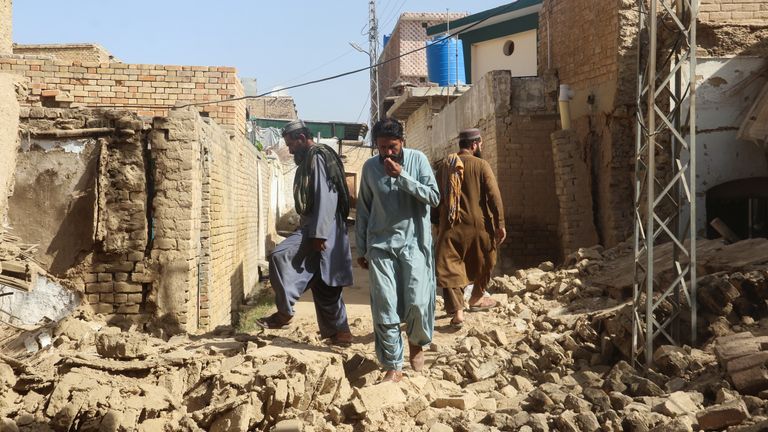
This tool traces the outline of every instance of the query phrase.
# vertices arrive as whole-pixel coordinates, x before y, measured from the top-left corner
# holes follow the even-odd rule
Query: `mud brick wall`
[[[271,171],[266,159],[247,140],[238,138],[233,139],[211,130],[206,130],[210,156],[209,172],[210,180],[210,261],[207,302],[201,303],[202,315],[209,314],[209,322],[213,324],[232,323],[232,311],[237,309],[245,296],[249,295],[257,286],[259,275],[259,264],[264,262],[264,251],[268,221]]]
[[[29,94],[22,104],[26,106],[51,106],[111,107],[129,109],[142,116],[162,116],[168,114],[169,109],[179,104],[229,99],[244,96],[243,88],[233,67],[158,65],[69,61],[0,57],[0,72],[12,73],[28,77],[31,82]],[[210,117],[224,127],[243,133],[245,126],[245,101],[223,103],[197,107],[203,116]]]
[[[83,292],[84,298],[96,312],[157,326],[167,334],[204,331],[219,325],[232,324],[235,311],[244,297],[257,290],[260,266],[265,263],[266,241],[275,219],[271,218],[272,177],[275,173],[267,159],[244,138],[237,138],[212,120],[201,117],[194,109],[174,110],[166,117],[155,117],[150,124],[128,111],[75,110],[34,107],[21,110],[23,143],[17,170],[19,188],[10,201],[11,224],[26,242],[39,243],[40,262],[58,276],[68,279]]]
[[[0,55],[10,54],[13,52],[12,31],[12,0],[0,0]]]
[[[146,253],[149,236],[147,209],[148,202],[144,135],[145,124],[135,115],[125,111],[84,111],[35,107],[21,110],[21,134],[24,138],[14,174],[18,186],[9,202],[10,224],[22,239],[39,244],[36,258],[49,271],[59,277],[68,279],[81,290],[87,303],[98,313],[136,317],[147,311],[146,297],[155,274],[150,271]]]
[[[768,18],[768,4],[763,0],[702,0],[700,4],[699,17],[700,21],[716,23],[765,23]]]
[[[151,155],[154,166],[153,229],[154,236],[151,253],[153,267],[158,276],[155,280],[148,300],[155,305],[155,314],[169,324],[188,331],[197,330],[197,313],[200,300],[198,294],[198,268],[199,264],[203,176],[201,160],[202,150],[200,139],[201,122],[195,111],[172,111],[169,116],[155,118],[149,136]]]
[[[109,112],[106,116],[88,121],[90,127],[113,127],[117,130],[109,139],[99,138],[98,161],[100,175],[97,179],[97,220],[95,238],[100,245],[90,259],[90,271],[83,276],[88,301],[97,312],[108,314],[135,315],[143,312],[148,279],[145,273],[145,251],[148,239],[146,166],[142,136],[143,122],[134,116]]]
[[[101,140],[100,162],[102,175],[98,184],[100,207],[105,211],[100,211],[96,238],[102,242],[104,251],[110,253],[125,253],[145,250],[147,243],[147,188],[145,158],[141,134],[144,122],[131,116],[125,116],[112,121],[108,118],[90,123],[91,126],[105,126],[112,122],[118,130],[110,141]]]
[[[543,260],[555,260],[560,254],[558,231],[559,212],[555,188],[555,181],[550,134],[557,129],[557,117],[553,113],[554,102],[547,96],[553,84],[544,79],[513,79],[508,71],[493,71],[480,79],[466,93],[435,115],[431,114],[434,107],[426,103],[411,115],[406,122],[406,142],[408,146],[424,151],[433,163],[458,150],[458,133],[462,128],[475,127],[481,128],[483,139],[483,158],[488,161],[497,177],[504,204],[508,235],[499,258],[499,269],[505,271],[520,267],[537,264]]]
[[[556,73],[560,83],[570,85],[575,94],[570,106],[573,128],[580,146],[585,149],[588,176],[579,181],[593,183],[598,236],[599,243],[609,247],[627,239],[632,232],[634,126],[631,120],[634,113],[634,101],[636,90],[636,35],[638,16],[634,3],[611,0],[575,0],[571,2],[545,0],[540,14],[539,45],[538,56],[541,74]]]
[[[0,226],[6,219],[8,196],[10,193],[13,182],[13,176],[15,165],[18,144],[18,135],[12,132],[18,130],[19,116],[19,106],[17,102],[13,76],[0,73],[0,131],[4,131],[0,136]]]
[[[555,188],[559,206],[559,232],[562,255],[563,257],[586,245],[597,243],[597,235],[594,224],[592,205],[591,185],[589,181],[588,165],[585,159],[586,155],[574,132],[570,130],[556,132],[551,135],[553,156],[555,171]]]
[[[277,119],[297,119],[298,115],[294,100],[291,96],[266,96],[258,98],[246,100],[247,107],[250,117]]]
[[[108,63],[112,61],[112,56],[107,50],[100,46],[95,44],[15,44],[13,47],[13,54],[25,56],[50,56],[55,60],[71,62],[87,62]]]
[[[496,127],[498,162],[497,175],[504,202],[508,238],[502,246],[502,257],[507,267],[531,266],[545,260],[558,260],[560,253],[558,231],[559,211],[555,188],[554,164],[549,135],[557,129],[557,117],[553,115],[526,115],[514,114],[507,117],[502,125]]]

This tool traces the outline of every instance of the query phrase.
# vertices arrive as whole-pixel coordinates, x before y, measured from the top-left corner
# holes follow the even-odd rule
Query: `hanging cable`
[[[245,96],[211,101],[193,102],[176,105],[172,108],[184,108],[192,106],[202,106],[240,101],[250,99],[255,99],[263,97],[279,91],[283,91],[307,86],[333,80],[369,70],[373,68],[381,66],[406,56],[427,49],[427,44],[423,46],[412,50],[372,65],[322,78],[290,86],[272,90],[256,95]],[[508,11],[504,10],[494,15],[488,16],[463,29],[455,31],[433,42],[438,43],[468,31],[494,16],[507,12]],[[169,105],[149,105],[134,104],[130,105],[88,105],[88,107],[95,108],[114,108],[118,107],[135,108],[139,107],[148,108],[168,109]],[[516,7],[515,3],[509,3],[508,8]]]

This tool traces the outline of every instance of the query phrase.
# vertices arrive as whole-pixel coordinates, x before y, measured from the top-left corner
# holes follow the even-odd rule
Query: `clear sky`
[[[367,50],[368,0],[270,0],[228,0],[208,1],[186,0],[133,0],[128,2],[108,0],[14,0],[13,36],[16,43],[96,43],[103,46],[122,62],[130,63],[235,66],[240,77],[256,78],[259,92],[312,80],[368,66],[368,55],[354,50],[348,42],[355,42]],[[368,121],[368,71],[334,80],[288,91],[295,99],[300,117],[308,120]],[[400,14],[404,12],[478,12],[509,3],[513,0],[376,0],[380,36],[391,32]]]

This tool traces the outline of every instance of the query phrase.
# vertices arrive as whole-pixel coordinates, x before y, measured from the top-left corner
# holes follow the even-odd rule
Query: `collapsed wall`
[[[7,207],[7,201],[13,182],[13,175],[18,144],[18,135],[12,132],[18,130],[19,110],[19,106],[16,97],[14,78],[10,75],[0,73],[0,131],[11,131],[11,133],[0,133],[0,226],[4,225],[6,219]]]
[[[22,112],[22,150],[18,157],[16,189],[10,200],[10,222],[19,238],[39,244],[37,258],[53,275],[67,279],[82,292],[95,312],[140,322],[153,321],[168,332],[207,330],[217,325],[233,323],[232,311],[257,287],[260,266],[264,261],[268,222],[271,166],[245,138],[234,138],[209,119],[203,119],[195,111],[174,111],[167,117],[157,117],[150,123],[128,112],[34,108]],[[262,173],[264,177],[252,177],[253,173]]]
[[[632,234],[633,220],[632,206],[633,200],[632,183],[634,149],[633,116],[635,102],[637,61],[635,48],[638,17],[635,3],[609,0],[577,0],[574,4],[545,0],[540,14],[539,43],[539,74],[555,73],[560,84],[568,84],[574,92],[570,105],[573,129],[576,134],[576,144],[588,165],[587,176],[577,180],[591,188],[594,212],[594,223],[601,244],[610,247],[626,239]]]
[[[0,55],[11,54],[13,50],[12,35],[12,0],[0,0]]]
[[[539,73],[555,72],[560,84],[568,84],[574,92],[570,105],[572,127],[578,148],[588,166],[587,175],[579,180],[591,188],[594,223],[600,244],[610,247],[630,237],[633,225],[633,191],[637,78],[637,33],[639,17],[635,2],[604,0],[575,0],[574,4],[546,0],[540,13],[539,46]],[[719,184],[737,179],[765,176],[764,159],[755,145],[737,140],[736,132],[765,80],[763,63],[768,51],[768,26],[765,22],[766,13],[758,2],[746,0],[706,0],[701,3],[697,28],[698,146],[706,150],[698,153],[699,235],[706,235],[706,226],[713,216],[707,215],[706,191]],[[662,25],[659,34],[659,68],[663,67],[663,60],[674,41]],[[671,159],[667,152],[660,152],[657,164],[662,174],[671,175]]]

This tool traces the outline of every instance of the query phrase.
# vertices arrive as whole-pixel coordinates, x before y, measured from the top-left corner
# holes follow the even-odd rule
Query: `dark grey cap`
[[[307,128],[306,124],[301,120],[294,120],[285,125],[285,126],[282,131],[282,135],[284,136],[289,133],[305,128]]]

